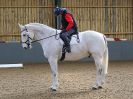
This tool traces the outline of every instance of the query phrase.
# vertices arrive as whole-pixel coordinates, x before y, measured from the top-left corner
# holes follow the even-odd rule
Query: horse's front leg
[[[52,76],[52,86],[50,87],[52,91],[56,91],[58,87],[59,83],[58,82],[58,70],[57,59],[53,57],[52,57],[48,58],[48,60],[51,68]]]

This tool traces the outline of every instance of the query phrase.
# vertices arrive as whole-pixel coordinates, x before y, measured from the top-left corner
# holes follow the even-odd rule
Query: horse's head
[[[33,31],[29,30],[30,29],[26,26],[25,26],[18,24],[21,30],[21,39],[22,47],[25,49],[31,49],[32,47],[32,45],[31,45],[34,35],[35,34],[31,32]]]

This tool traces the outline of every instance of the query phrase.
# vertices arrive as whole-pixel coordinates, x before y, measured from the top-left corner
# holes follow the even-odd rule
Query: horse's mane
[[[42,32],[44,28],[45,29],[55,30],[55,29],[49,26],[39,23],[30,23],[25,25],[28,27],[29,26],[30,28],[30,26],[39,30],[42,30]]]

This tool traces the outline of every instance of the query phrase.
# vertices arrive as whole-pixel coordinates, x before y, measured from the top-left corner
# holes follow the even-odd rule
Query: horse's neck
[[[52,38],[52,36],[56,35],[56,33],[59,33],[59,31],[56,31],[55,29],[52,29],[52,30],[44,30],[44,31],[39,31],[39,32],[35,33],[35,35],[34,34],[36,40],[43,39],[43,38],[49,38],[49,39]],[[49,37],[51,37],[49,38]]]
[[[37,38],[38,39],[45,38],[50,36],[53,35],[54,31],[45,31],[47,32],[43,31],[37,31],[39,32],[35,33],[35,35]],[[44,32],[45,32],[45,33],[44,34]]]
[[[56,33],[57,32],[59,31],[55,31],[57,30],[50,27],[44,25],[40,26],[42,25],[38,26],[39,25],[29,25],[29,29],[33,31],[34,35],[34,39],[37,40],[48,37],[52,35],[55,35]]]

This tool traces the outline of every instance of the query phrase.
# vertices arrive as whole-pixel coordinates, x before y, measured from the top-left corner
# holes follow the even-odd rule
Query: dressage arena
[[[108,75],[106,79],[106,83],[103,89],[97,90],[92,90],[91,87],[95,81],[95,71],[96,73],[95,67],[93,62],[64,62],[59,64],[59,80],[60,84],[59,88],[56,93],[55,91],[54,93],[50,91],[49,87],[51,84],[51,74],[50,67],[47,63],[37,64],[24,64],[24,68],[8,68],[0,69],[0,99],[133,99],[133,62],[129,61],[124,61],[126,62],[109,62],[109,64]]]

